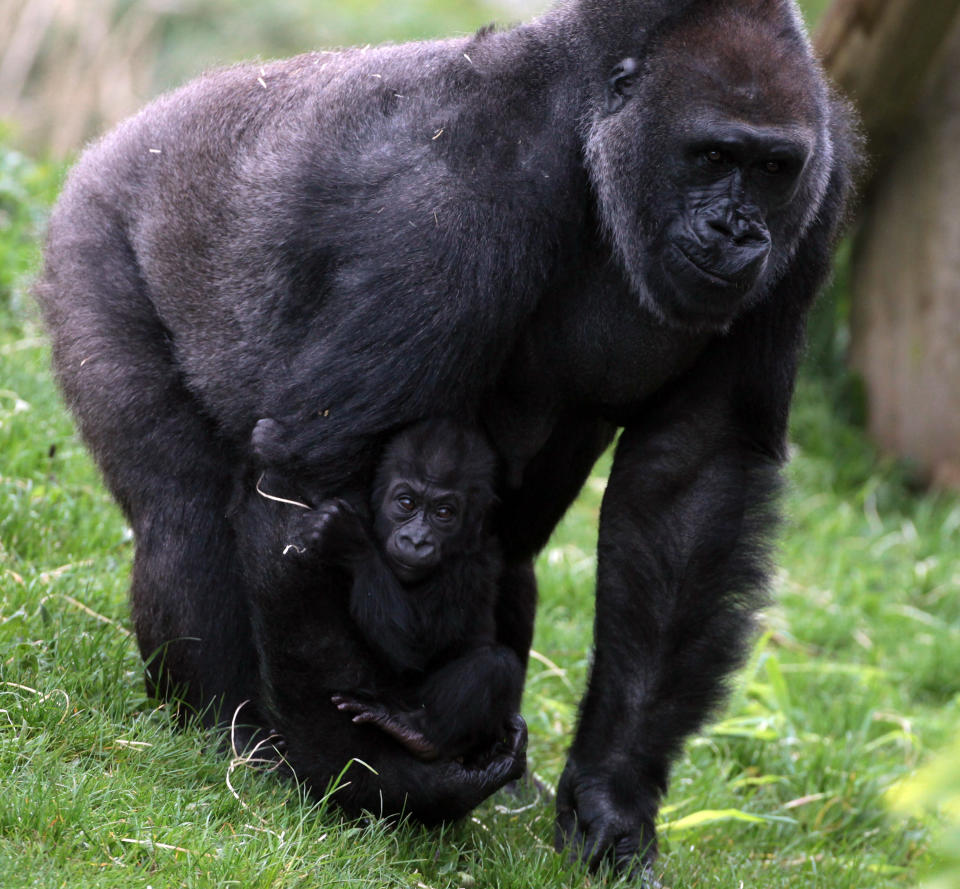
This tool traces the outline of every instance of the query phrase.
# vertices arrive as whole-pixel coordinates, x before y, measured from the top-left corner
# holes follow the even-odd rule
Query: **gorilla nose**
[[[755,244],[769,246],[769,235],[765,227],[761,223],[746,216],[725,214],[711,217],[706,221],[712,239],[723,242],[729,242],[738,247],[749,246]]]
[[[762,272],[771,248],[770,236],[764,225],[748,217],[724,214],[708,218],[698,233],[704,249],[704,258],[711,272],[742,288],[751,288]]]
[[[410,560],[414,563],[430,558],[433,554],[435,550],[435,546],[430,540],[424,539],[418,539],[404,535],[400,535],[397,540],[398,548],[403,557]]]

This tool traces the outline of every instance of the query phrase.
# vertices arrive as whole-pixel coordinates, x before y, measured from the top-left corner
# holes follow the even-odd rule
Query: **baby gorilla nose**
[[[436,546],[432,539],[426,536],[419,536],[401,533],[397,538],[397,551],[410,565],[432,561],[436,552]]]

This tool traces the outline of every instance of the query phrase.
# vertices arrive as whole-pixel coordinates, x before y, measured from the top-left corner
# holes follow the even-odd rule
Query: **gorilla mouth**
[[[430,571],[433,566],[421,563],[413,565],[395,558],[392,559],[394,572],[402,581],[409,583],[415,583],[426,576]]]
[[[736,280],[722,275],[713,270],[706,267],[692,257],[681,246],[676,246],[675,249],[686,262],[690,266],[699,274],[712,283],[727,288],[731,287],[742,290],[742,286]]]

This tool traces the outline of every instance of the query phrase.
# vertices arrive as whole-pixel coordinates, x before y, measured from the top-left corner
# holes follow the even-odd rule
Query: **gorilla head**
[[[759,301],[783,272],[824,193],[832,163],[825,110],[829,108],[809,49],[788,7],[768,0],[705,2],[694,2],[652,32],[638,62],[633,56],[619,61],[610,73],[603,103],[592,121],[587,144],[588,163],[604,224],[640,301],[667,323],[705,330],[724,330],[741,310]]]
[[[494,452],[475,430],[449,420],[438,419],[419,422],[393,438],[387,445],[377,470],[371,501],[376,536],[395,575],[405,584],[424,580],[448,555],[472,552],[486,540],[481,530],[494,499],[493,488],[496,464]]]

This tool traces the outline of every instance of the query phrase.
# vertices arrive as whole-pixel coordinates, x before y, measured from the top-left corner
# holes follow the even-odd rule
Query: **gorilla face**
[[[701,112],[681,121],[669,138],[665,165],[673,198],[661,204],[661,213],[649,222],[652,235],[646,265],[646,286],[666,314],[696,324],[724,327],[743,306],[751,304],[767,290],[776,269],[776,246],[790,240],[790,232],[783,225],[812,151],[813,135],[803,127],[778,127],[719,117],[711,112]]]
[[[415,583],[427,578],[456,547],[464,525],[465,511],[461,492],[432,484],[423,476],[394,474],[375,513],[375,529],[386,557],[396,577],[403,583]]]
[[[607,233],[641,303],[668,324],[713,332],[725,330],[740,312],[759,301],[779,279],[822,200],[831,159],[821,98],[810,91],[812,61],[807,53],[783,47],[784,32],[750,30],[750,46],[739,47],[734,38],[715,50],[710,28],[737,34],[728,20],[737,14],[725,6],[723,11],[682,20],[654,38],[642,65],[632,58],[622,60],[609,75],[604,107],[596,113],[587,142],[587,162]],[[704,48],[691,54],[690,45]]]
[[[418,422],[395,436],[386,447],[376,474],[371,500],[375,532],[394,575],[404,584],[414,584],[425,580],[446,560],[474,552],[486,542],[483,525],[494,499],[493,488],[497,460],[485,438],[476,429],[442,418]]]

